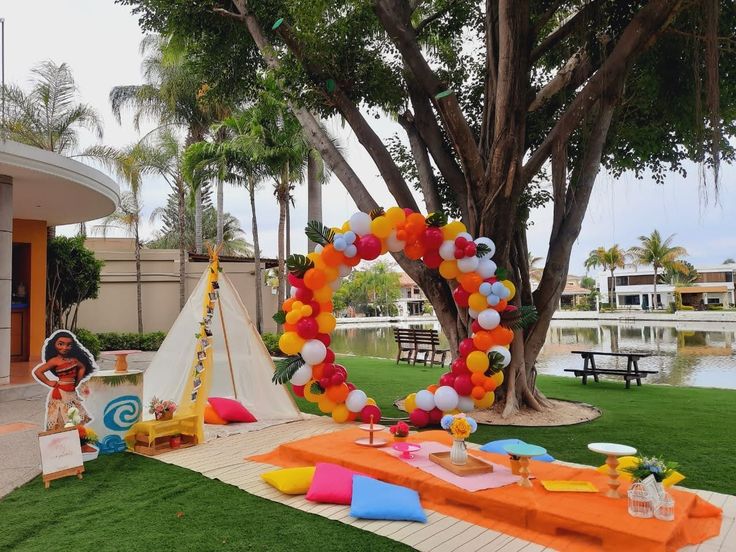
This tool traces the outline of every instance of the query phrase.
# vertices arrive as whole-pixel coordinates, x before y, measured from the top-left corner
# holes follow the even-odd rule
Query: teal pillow
[[[367,519],[413,521],[426,523],[427,517],[421,505],[418,493],[412,489],[379,481],[365,476],[353,475],[352,501],[350,513],[353,517]]]
[[[507,453],[504,448],[506,445],[519,444],[526,444],[525,442],[518,439],[502,439],[500,440],[492,441],[480,447],[480,450],[486,452],[507,455]],[[551,462],[555,461],[555,458],[548,454],[534,457],[533,460],[545,462]]]

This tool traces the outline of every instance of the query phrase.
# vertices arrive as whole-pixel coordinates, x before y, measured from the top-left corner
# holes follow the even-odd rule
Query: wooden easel
[[[51,481],[65,477],[74,476],[81,480],[85,469],[83,463],[81,448],[79,441],[78,431],[76,427],[72,427],[59,430],[53,430],[39,433],[39,443],[42,463],[42,467],[46,467],[47,463],[51,463],[55,459],[48,454],[53,454],[54,450],[41,445],[41,438],[71,432],[74,434],[68,438],[74,441],[79,450],[79,455],[73,454],[69,460],[64,459],[68,464],[70,460],[73,463],[79,462],[79,465],[72,465],[66,468],[47,473],[42,473],[42,479],[47,490],[50,486]]]
[[[48,474],[42,475],[45,488],[47,489],[50,487],[51,481],[62,478],[76,475],[79,480],[83,479],[84,466],[80,466],[78,467],[64,470]]]

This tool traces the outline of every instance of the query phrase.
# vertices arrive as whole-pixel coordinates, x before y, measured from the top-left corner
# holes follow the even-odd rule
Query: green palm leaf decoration
[[[316,395],[320,395],[324,393],[324,390],[319,383],[315,381],[316,382],[313,382],[310,388],[311,393]]]
[[[535,323],[538,319],[538,313],[534,305],[525,305],[514,311],[505,311],[501,313],[501,325],[512,330],[517,330],[525,328]]]
[[[507,279],[508,272],[506,268],[500,267],[496,269],[496,271],[495,275],[499,281],[501,281]]]
[[[272,378],[272,382],[275,384],[284,384],[288,382],[294,374],[305,362],[301,355],[297,354],[277,361],[275,364],[276,369]]]
[[[293,254],[288,257],[286,262],[287,266],[287,270],[297,278],[303,278],[304,275],[309,269],[314,268],[314,264],[312,260],[301,254]]]
[[[284,324],[286,321],[286,315],[285,311],[281,310],[280,310],[274,314],[272,318],[277,324]]]
[[[476,257],[480,258],[484,256],[486,254],[491,252],[491,248],[486,244],[482,243],[478,244],[476,244]]]
[[[431,214],[426,220],[427,225],[431,227],[441,227],[447,225],[448,222],[448,218],[445,212],[438,211]]]
[[[379,217],[385,215],[385,211],[383,207],[378,207],[378,208],[371,210],[369,214],[372,220],[374,220]]]
[[[317,244],[324,246],[333,242],[335,233],[332,229],[325,226],[319,221],[314,220],[308,222],[305,228],[305,233],[309,240]]]
[[[483,373],[488,377],[503,370],[504,355],[494,351],[487,354],[490,363],[488,369]]]

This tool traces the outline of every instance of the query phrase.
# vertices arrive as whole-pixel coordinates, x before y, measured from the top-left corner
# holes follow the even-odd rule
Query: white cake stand
[[[359,445],[373,447],[382,447],[389,443],[386,439],[378,438],[374,438],[374,433],[382,431],[386,429],[386,425],[372,424],[361,424],[358,429],[368,432],[369,436],[368,438],[361,438],[356,440],[355,443]]]
[[[611,443],[591,443],[587,445],[591,451],[608,456],[606,462],[609,468],[609,479],[608,484],[609,488],[606,494],[607,497],[614,498],[620,498],[621,496],[618,491],[620,484],[618,480],[620,474],[617,470],[618,463],[618,457],[623,456],[628,456],[636,454],[637,449],[629,446]]]

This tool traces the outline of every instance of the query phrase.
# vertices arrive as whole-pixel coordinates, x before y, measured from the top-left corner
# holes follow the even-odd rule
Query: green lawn
[[[393,541],[253,496],[238,489],[187,470],[134,455],[120,454],[102,457],[88,464],[84,480],[69,478],[53,482],[51,489],[45,491],[39,477],[0,500],[0,550],[167,550],[349,550],[354,551],[409,550]],[[646,385],[626,391],[621,381],[582,386],[577,379],[539,376],[539,385],[547,396],[589,402],[601,408],[603,415],[591,423],[557,428],[481,427],[471,440],[481,443],[498,438],[518,437],[543,446],[560,459],[590,464],[602,464],[601,456],[588,452],[586,444],[593,441],[614,441],[633,445],[648,454],[660,454],[679,463],[686,476],[685,485],[734,494],[736,487],[731,471],[736,415],[736,391]],[[442,369],[394,365],[393,361],[343,357],[350,379],[376,399],[388,417],[403,414],[390,406],[392,401],[436,381]],[[298,402],[305,411],[317,413],[315,407],[302,399]]]

